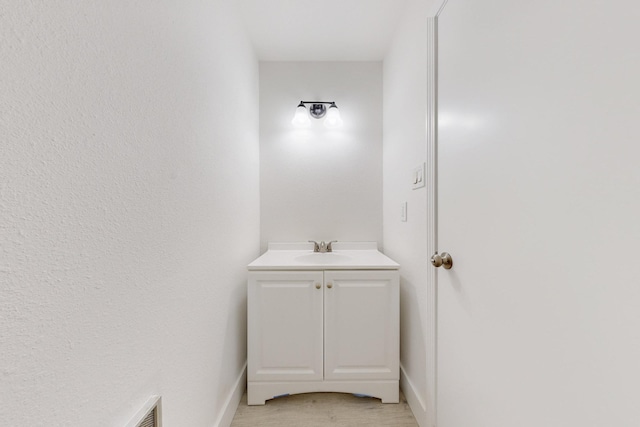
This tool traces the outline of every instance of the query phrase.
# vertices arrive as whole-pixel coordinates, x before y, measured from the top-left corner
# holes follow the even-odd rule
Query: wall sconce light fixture
[[[296,109],[292,124],[297,127],[305,127],[310,125],[311,123],[309,116],[318,119],[325,117],[324,126],[331,129],[339,127],[343,122],[335,102],[309,101],[301,101],[298,105]],[[311,104],[308,112],[305,104]],[[327,109],[326,105],[330,105]]]

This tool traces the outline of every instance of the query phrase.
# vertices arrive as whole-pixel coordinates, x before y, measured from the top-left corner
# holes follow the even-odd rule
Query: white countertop
[[[248,270],[370,270],[396,270],[400,268],[398,264],[379,251],[375,242],[339,242],[333,244],[333,251],[325,253],[313,253],[313,243],[270,243],[267,252],[248,265]]]

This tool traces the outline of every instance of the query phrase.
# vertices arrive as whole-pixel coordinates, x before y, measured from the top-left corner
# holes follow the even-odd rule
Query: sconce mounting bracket
[[[309,111],[310,115],[314,118],[319,119],[325,116],[326,114],[326,106],[322,103],[314,103],[310,105]]]

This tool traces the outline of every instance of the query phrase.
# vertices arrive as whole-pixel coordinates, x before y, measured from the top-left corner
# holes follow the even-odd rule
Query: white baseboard
[[[419,394],[406,373],[402,365],[400,365],[400,386],[404,394],[417,422],[420,427],[428,427],[429,423],[428,422],[427,411],[425,402],[421,399]]]
[[[222,412],[214,424],[214,427],[228,427],[230,426],[246,388],[247,368],[247,364],[246,361],[232,389],[224,403]]]

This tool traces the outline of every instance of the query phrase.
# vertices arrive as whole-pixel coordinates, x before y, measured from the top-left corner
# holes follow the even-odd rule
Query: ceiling
[[[378,61],[383,59],[401,16],[407,4],[407,0],[236,0],[243,20],[260,61]]]

